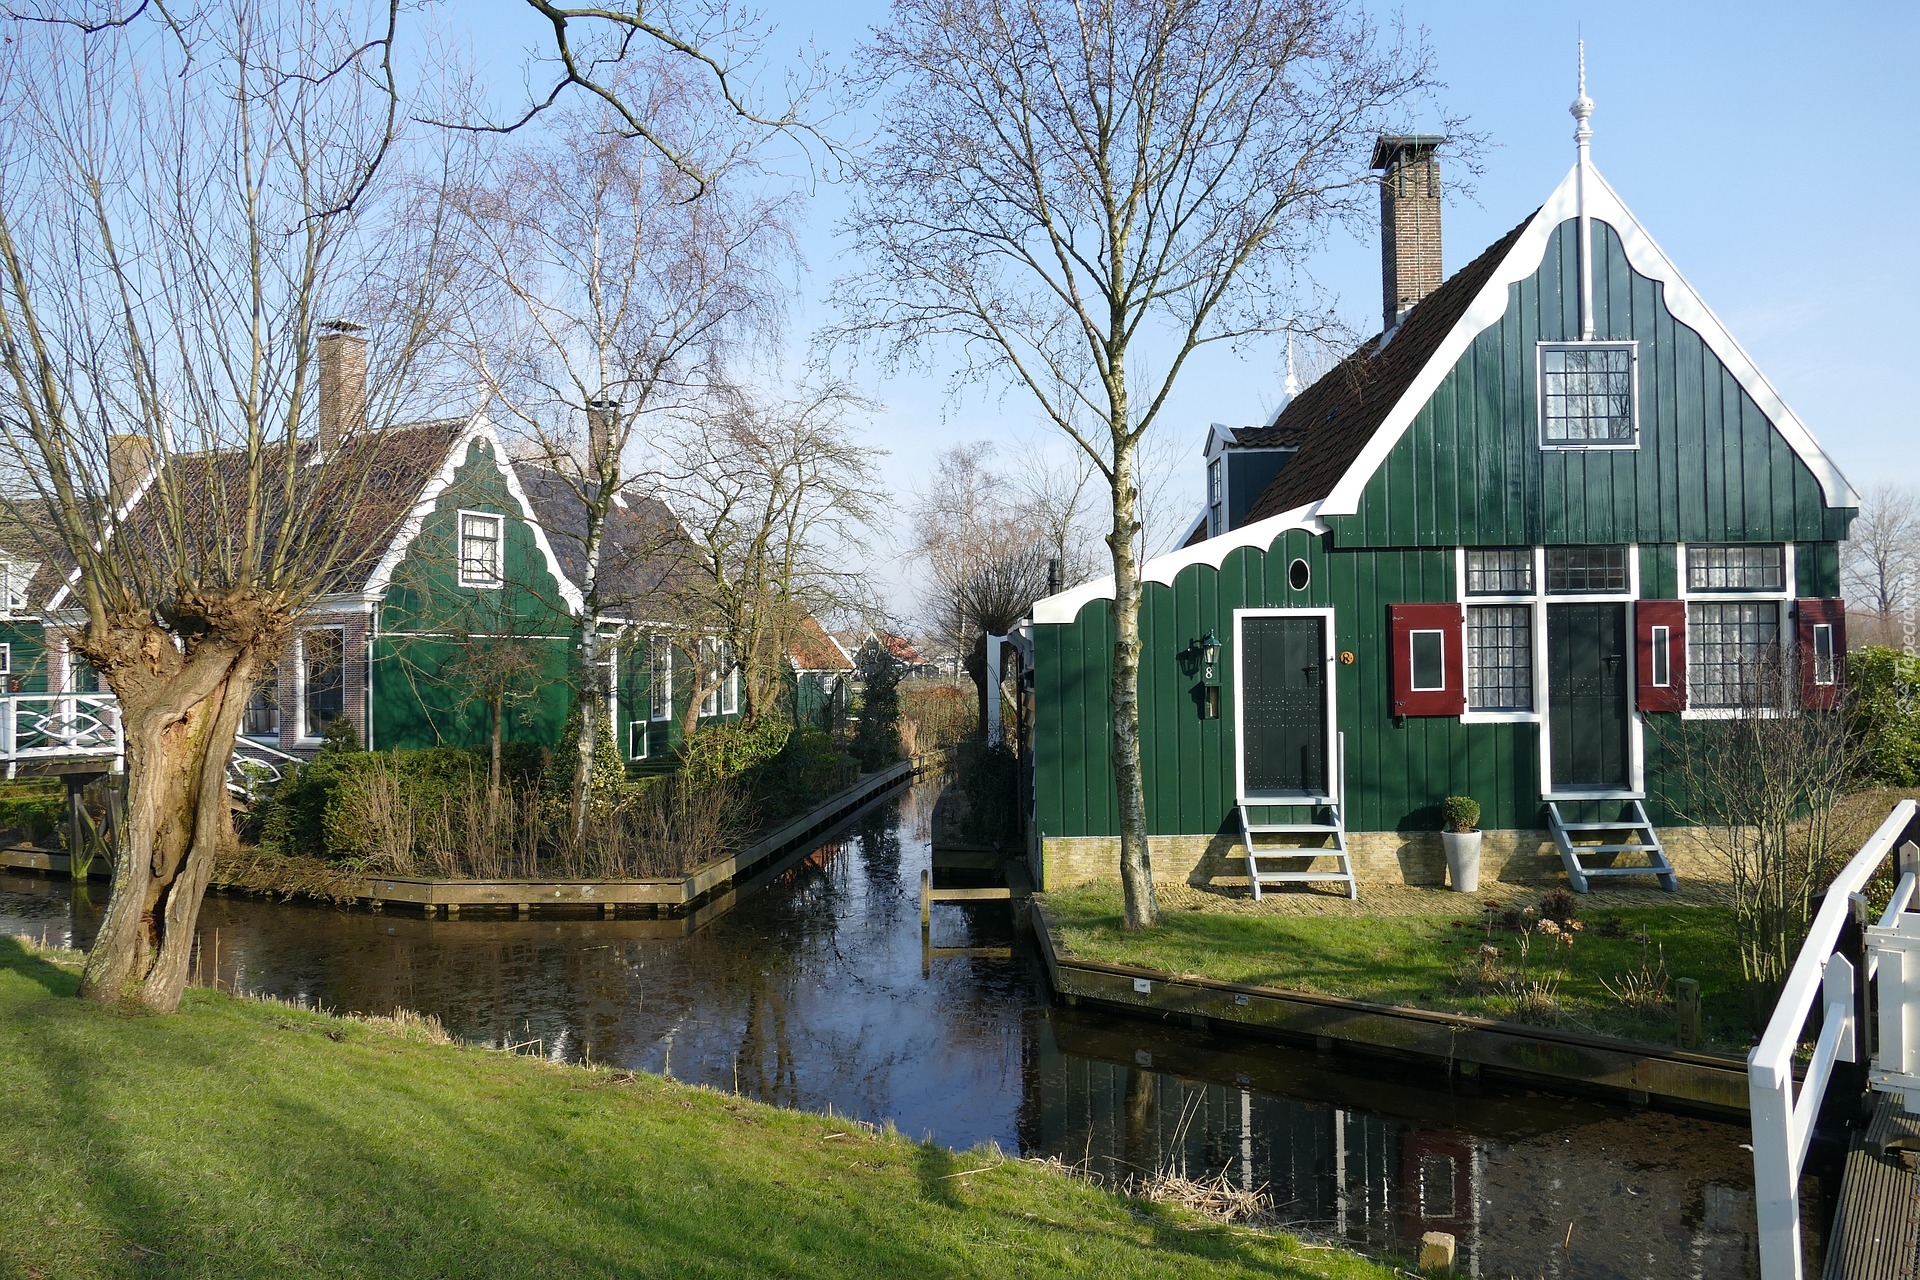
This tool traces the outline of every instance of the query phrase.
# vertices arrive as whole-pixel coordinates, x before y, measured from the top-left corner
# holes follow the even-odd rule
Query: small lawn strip
[[[198,990],[170,1017],[124,1012],[74,1000],[74,967],[0,938],[0,1276],[81,1277],[158,1275],[828,1277],[1096,1276],[1289,1277],[1382,1280],[1392,1272],[1340,1251],[1305,1248],[1292,1238],[1208,1224],[1175,1209],[1118,1196],[995,1152],[957,1153],[827,1116],[788,1111],[650,1076],[554,1065],[538,1059],[447,1044],[411,1031]]]
[[[1098,885],[1046,894],[1044,900],[1071,958],[1502,1020],[1516,1018],[1515,1000],[1498,990],[1475,990],[1458,978],[1482,945],[1499,948],[1498,963],[1509,973],[1519,970],[1519,934],[1496,919],[1489,937],[1483,900],[1498,895],[1462,895],[1458,914],[1371,917],[1237,914],[1168,910],[1157,929],[1131,933],[1122,928],[1120,888]],[[1527,973],[1538,978],[1565,971],[1557,990],[1560,1026],[1665,1046],[1674,1046],[1678,1027],[1671,1012],[1651,1015],[1629,1011],[1601,982],[1620,988],[1621,976],[1664,961],[1669,979],[1692,978],[1701,984],[1706,1048],[1744,1053],[1750,1042],[1745,991],[1731,934],[1730,907],[1690,905],[1669,907],[1587,908],[1570,948],[1538,933],[1530,941]]]

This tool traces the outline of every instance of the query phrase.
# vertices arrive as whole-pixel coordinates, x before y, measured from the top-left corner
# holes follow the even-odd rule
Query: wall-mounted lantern
[[[1218,719],[1221,711],[1221,694],[1219,676],[1222,643],[1215,632],[1210,629],[1193,646],[1199,655],[1201,685],[1197,692],[1201,719]]]

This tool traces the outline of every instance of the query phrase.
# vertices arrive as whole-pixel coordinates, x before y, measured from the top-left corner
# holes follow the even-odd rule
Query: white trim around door
[[[1237,804],[1244,805],[1326,804],[1334,802],[1341,790],[1333,772],[1342,766],[1338,754],[1335,622],[1335,611],[1330,608],[1246,608],[1233,610],[1232,642],[1233,646],[1233,748]],[[1316,617],[1322,620],[1322,651],[1325,697],[1325,786],[1323,794],[1283,793],[1247,793],[1244,762],[1243,653],[1243,619],[1250,617]]]

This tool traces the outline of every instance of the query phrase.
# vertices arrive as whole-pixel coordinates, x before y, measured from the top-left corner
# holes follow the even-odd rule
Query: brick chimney
[[[1436,135],[1382,135],[1376,141],[1371,167],[1381,171],[1381,215],[1384,329],[1389,330],[1414,306],[1442,283],[1440,176],[1436,150],[1446,139]]]
[[[597,399],[588,402],[586,411],[587,421],[588,466],[591,476],[601,476],[605,457],[612,451],[621,407],[618,401]]]
[[[322,455],[331,454],[344,438],[366,427],[367,402],[365,326],[343,319],[322,321],[318,345],[319,380],[318,441]]]
[[[130,499],[151,468],[154,452],[151,442],[144,434],[109,434],[107,441],[109,501],[116,512]]]

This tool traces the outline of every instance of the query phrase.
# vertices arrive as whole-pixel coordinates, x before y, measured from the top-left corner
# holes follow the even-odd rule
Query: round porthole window
[[[1304,559],[1296,558],[1290,564],[1288,575],[1288,581],[1291,588],[1296,591],[1304,590],[1310,583],[1310,567]]]

